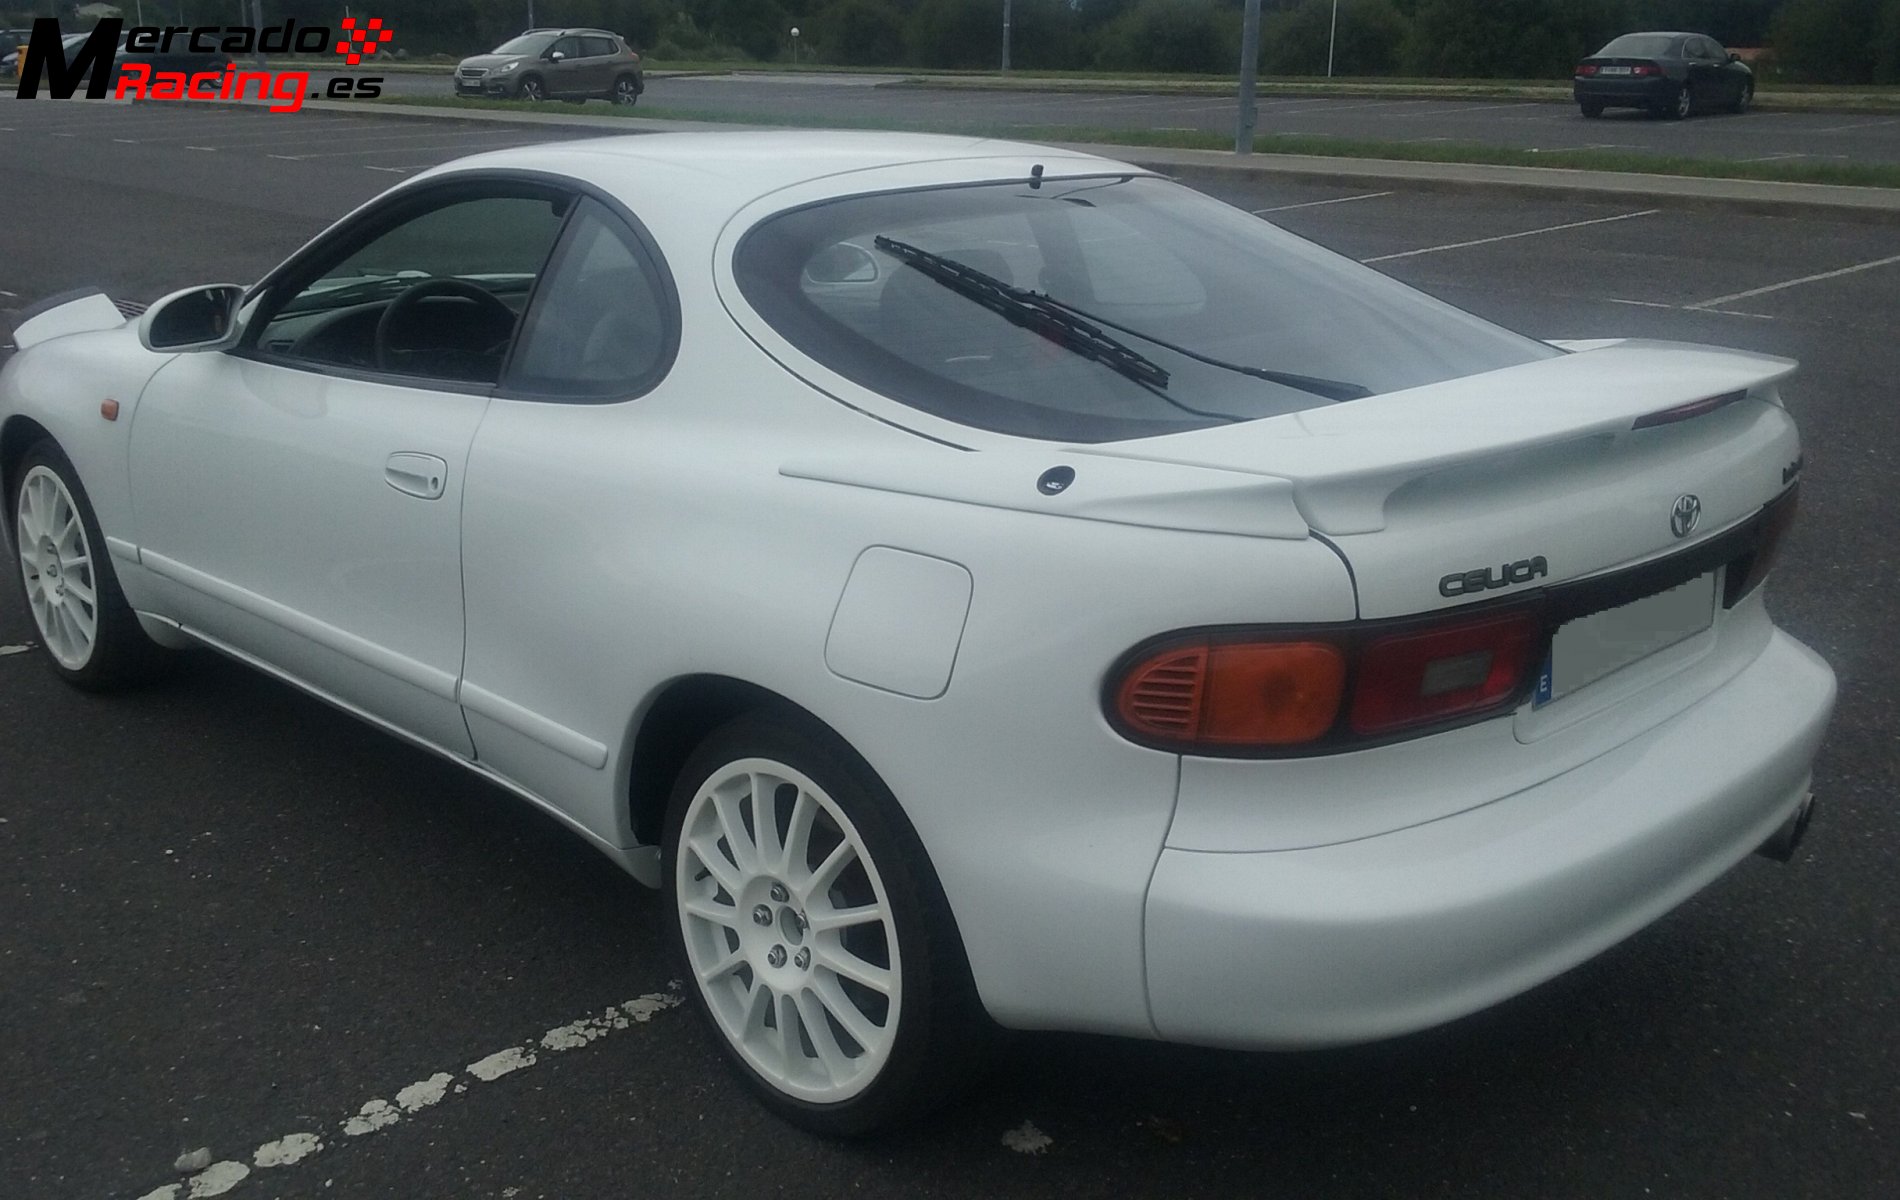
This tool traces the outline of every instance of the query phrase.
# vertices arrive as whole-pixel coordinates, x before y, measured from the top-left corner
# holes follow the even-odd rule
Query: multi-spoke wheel
[[[947,1093],[958,1050],[982,1041],[985,1030],[947,907],[915,837],[888,793],[857,757],[822,731],[786,717],[744,717],[709,737],[683,771],[672,799],[666,846],[666,876],[675,929],[697,1004],[744,1075],[778,1111],[808,1128],[833,1134],[858,1133],[909,1115]]]
[[[623,75],[616,79],[610,98],[614,104],[629,106],[636,104],[641,93],[641,87],[638,80],[633,75]]]
[[[76,503],[61,478],[47,465],[36,464],[23,475],[16,507],[15,532],[28,605],[49,654],[60,665],[75,672],[90,662],[98,633],[98,588],[92,552]]]
[[[547,92],[541,79],[537,76],[528,76],[519,82],[517,95],[518,99],[534,102],[539,102],[547,99]]]
[[[94,515],[70,462],[54,443],[46,440],[31,448],[14,472],[10,510],[24,596],[48,659],[59,675],[80,686],[101,687],[129,680],[157,665],[162,652],[143,632],[119,589]]]

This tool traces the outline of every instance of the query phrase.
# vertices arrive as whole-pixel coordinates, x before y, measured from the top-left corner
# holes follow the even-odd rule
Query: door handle
[[[385,466],[385,480],[390,486],[403,493],[425,499],[438,499],[444,494],[449,466],[444,459],[431,455],[412,452],[398,452],[390,455]]]

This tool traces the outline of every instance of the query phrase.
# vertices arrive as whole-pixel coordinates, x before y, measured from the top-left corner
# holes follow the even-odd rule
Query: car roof
[[[769,193],[802,184],[890,167],[909,167],[942,182],[963,182],[986,175],[983,160],[1047,162],[1053,174],[1125,173],[1146,175],[1150,172],[1085,152],[984,137],[873,131],[763,130],[642,134],[586,138],[502,149],[451,162],[413,177],[418,180],[478,169],[530,170],[568,176],[618,195],[649,194],[663,176],[665,196],[730,213]]]

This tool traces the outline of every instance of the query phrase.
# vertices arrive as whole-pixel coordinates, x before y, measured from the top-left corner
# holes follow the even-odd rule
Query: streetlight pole
[[[1004,0],[1003,7],[1002,32],[1001,69],[1004,73],[1011,69],[1010,53],[1011,33],[1012,0]]]
[[[1236,155],[1246,155],[1252,153],[1256,119],[1256,89],[1260,36],[1260,0],[1245,0],[1239,81],[1238,106],[1234,147]]]
[[[1339,0],[1333,0],[1331,26],[1329,37],[1327,76],[1330,80],[1334,72],[1334,53],[1335,49],[1338,18],[1338,6]]]

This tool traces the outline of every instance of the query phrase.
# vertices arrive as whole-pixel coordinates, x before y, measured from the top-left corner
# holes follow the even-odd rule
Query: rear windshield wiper
[[[1151,388],[1166,389],[1170,376],[1167,371],[1093,325],[1042,297],[1011,285],[964,264],[879,234],[873,244],[944,286],[968,298],[1017,325]]]
[[[1370,389],[1358,384],[1305,375],[1226,361],[1201,353],[1089,312],[1069,303],[1041,293],[1030,294],[1048,304],[1210,366],[1264,380],[1337,401],[1344,401],[1365,398],[1374,394]]]
[[[1122,371],[1129,378],[1165,389],[1169,373],[1095,326],[1103,325],[1204,364],[1339,401],[1365,398],[1373,391],[1357,384],[1229,362],[1190,349],[1092,313],[1041,292],[1016,287],[954,260],[881,235],[873,243],[940,283],[985,305],[1011,321]],[[1140,365],[1140,375],[1105,356],[1098,357],[1096,349],[1105,349],[1121,361]],[[1088,343],[1088,348],[1071,342],[1071,338]]]

